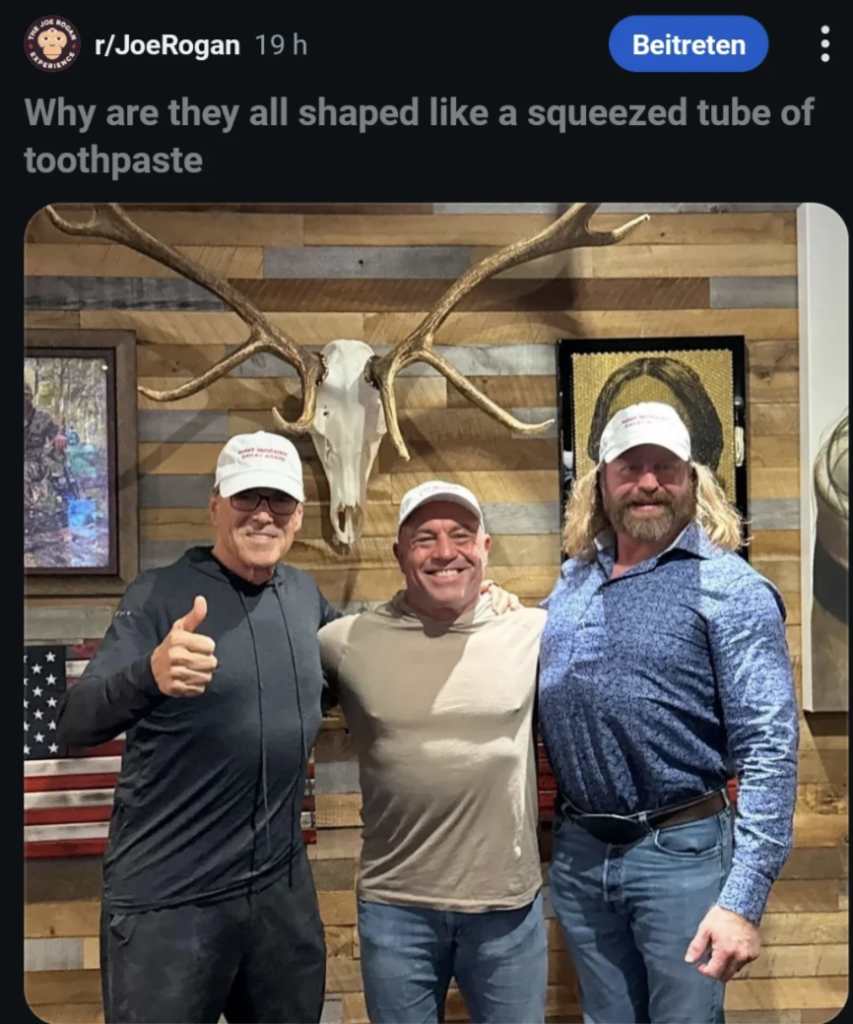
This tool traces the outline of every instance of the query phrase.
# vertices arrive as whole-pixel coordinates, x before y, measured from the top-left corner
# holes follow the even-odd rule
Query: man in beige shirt
[[[474,1021],[535,1024],[544,1020],[547,976],[547,943],[540,890],[542,882],[536,833],[538,809],[533,719],[539,640],[546,612],[524,608],[500,617],[480,590],[490,545],[476,497],[465,488],[435,480],[407,492],[401,504],[395,554],[405,578],[406,588],[378,609],[332,622],[319,632],[323,666],[332,698],[341,704],[358,753],[362,794],[363,846],[357,893],[362,972],[369,1019],[375,1023],[440,1022],[449,982],[455,978]]]

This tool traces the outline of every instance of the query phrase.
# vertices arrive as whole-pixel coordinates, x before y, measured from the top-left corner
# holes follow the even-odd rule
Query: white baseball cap
[[[616,413],[607,424],[602,434],[599,449],[599,460],[603,463],[609,463],[632,447],[645,444],[654,444],[665,448],[684,461],[691,461],[691,440],[687,428],[675,409],[665,403],[645,402],[627,407]]]
[[[301,460],[293,443],[283,436],[263,431],[233,436],[226,444],[218,457],[215,482],[222,497],[229,497],[241,491],[256,488],[269,488],[281,491],[304,503],[305,498]]]
[[[447,501],[457,503],[475,514],[482,525],[483,517],[478,500],[472,492],[463,486],[437,480],[426,482],[411,489],[404,496],[400,504],[398,526],[398,534],[404,522],[416,509],[425,504],[436,501]]]

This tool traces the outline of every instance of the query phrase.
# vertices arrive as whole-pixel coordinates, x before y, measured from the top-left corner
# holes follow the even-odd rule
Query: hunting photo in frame
[[[691,436],[694,460],[709,467],[746,523],[748,516],[746,451],[745,339],[741,336],[710,338],[644,338],[595,341],[561,339],[557,344],[558,402],[562,495],[565,504],[574,481],[597,465],[599,442],[606,423],[616,412],[638,402],[653,401],[672,405],[683,419]],[[745,525],[742,555],[746,557],[749,527]]]
[[[136,344],[133,332],[28,330],[24,341],[24,567],[27,593],[34,596],[119,594],[138,572],[138,527],[136,457]]]

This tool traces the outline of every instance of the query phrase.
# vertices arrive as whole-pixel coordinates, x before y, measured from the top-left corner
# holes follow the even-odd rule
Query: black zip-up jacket
[[[61,703],[58,721],[59,743],[92,747],[126,733],[125,751],[116,789],[104,862],[104,902],[111,910],[130,912],[226,899],[264,886],[280,878],[302,846],[300,822],[309,754],[320,727],[323,680],[316,632],[338,616],[308,574],[281,564],[268,584],[252,585],[229,571],[205,547],[194,547],[171,566],[144,572],[128,587],[100,649]],[[214,639],[217,666],[203,695],[171,698],[161,693],[151,673],[150,656],[177,619],[189,613],[198,594],[207,598],[208,613],[196,632]]]

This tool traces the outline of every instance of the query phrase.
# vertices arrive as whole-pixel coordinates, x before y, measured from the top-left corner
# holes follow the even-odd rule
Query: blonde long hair
[[[595,467],[574,483],[565,511],[565,523],[562,536],[563,549],[568,556],[590,559],[595,555],[594,538],[610,525],[603,507],[599,476],[600,467]],[[713,473],[706,465],[690,462],[690,474],[693,482],[696,508],[695,519],[713,543],[727,551],[736,551],[743,543],[743,520],[739,512],[729,501]]]

